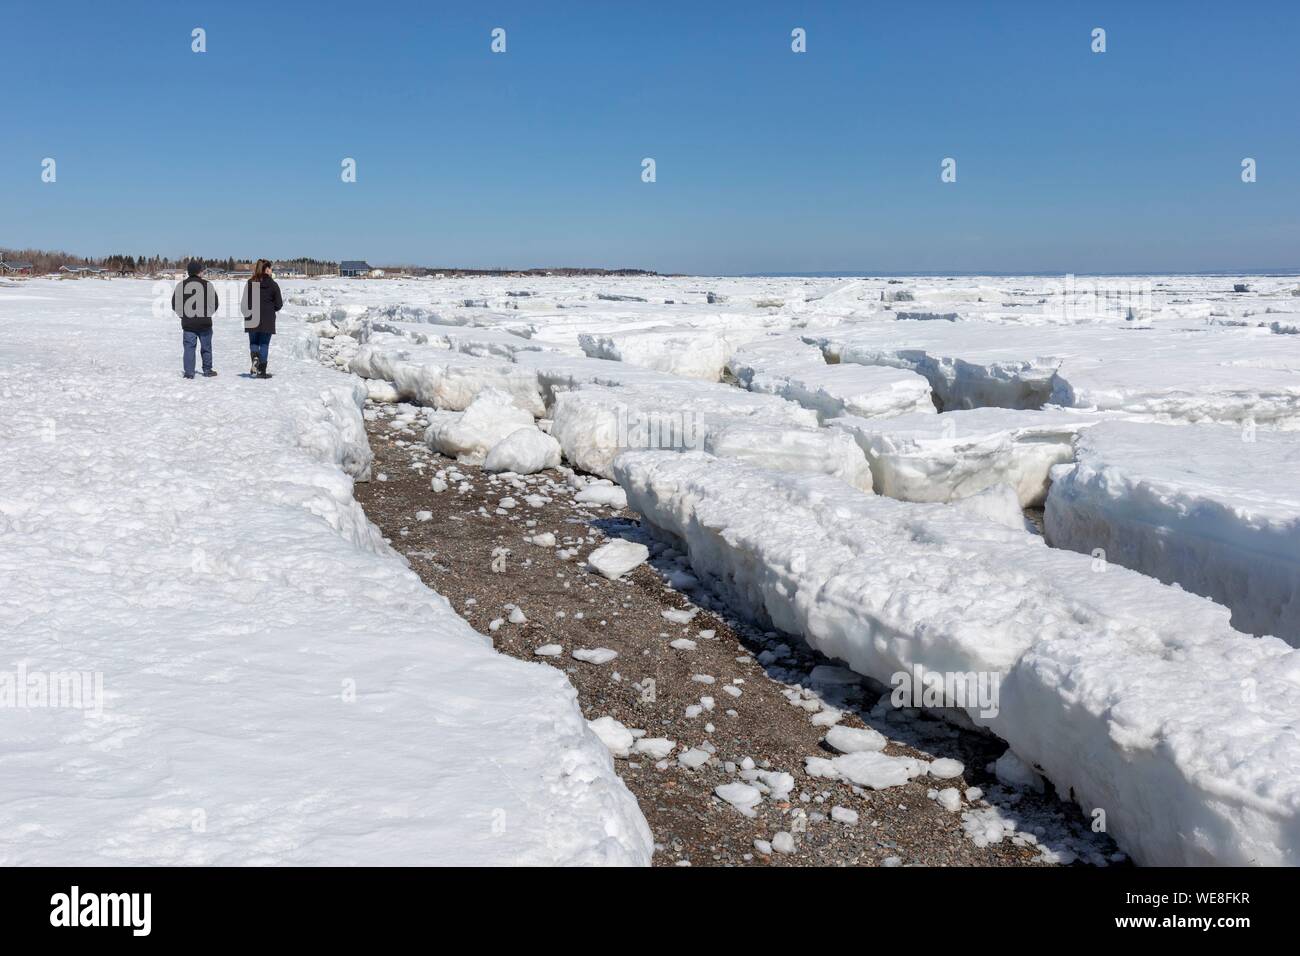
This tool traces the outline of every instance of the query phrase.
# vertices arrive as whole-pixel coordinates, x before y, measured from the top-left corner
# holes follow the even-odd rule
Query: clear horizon
[[[970,5],[953,2],[900,10],[831,3],[810,11],[788,4],[658,5],[651,11],[575,2],[541,9],[510,2],[485,11],[393,3],[351,19],[348,6],[140,4],[124,10],[77,2],[56,22],[31,19],[0,37],[0,55],[13,90],[40,79],[6,109],[6,148],[0,155],[0,243],[88,255],[214,253],[472,268],[631,268],[694,275],[863,275],[1254,274],[1300,272],[1300,132],[1293,123],[1298,8],[1279,2],[1214,12],[1212,5],[1091,3]],[[940,182],[943,159],[956,159],[956,182]],[[806,53],[791,50],[793,29],[806,30]],[[493,53],[492,30],[505,29],[506,52]],[[642,160],[654,158],[656,182],[642,182]],[[356,182],[342,182],[341,163],[356,160]],[[194,28],[205,29],[206,52],[192,52]],[[1241,181],[1246,158],[1256,161],[1257,181]],[[55,159],[56,181],[41,181],[46,158]],[[1093,53],[1095,28],[1105,29],[1106,51]]]

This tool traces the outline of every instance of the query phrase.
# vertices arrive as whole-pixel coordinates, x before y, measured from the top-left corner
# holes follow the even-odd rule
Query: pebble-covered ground
[[[1107,837],[1093,833],[1080,809],[1053,796],[1003,787],[991,769],[1006,747],[996,739],[917,710],[893,708],[882,693],[789,636],[763,632],[731,617],[699,588],[682,555],[646,534],[629,512],[574,502],[582,477],[559,469],[532,476],[493,475],[432,453],[421,440],[425,410],[406,405],[367,405],[375,480],[356,486],[357,499],[417,573],[503,653],[563,669],[576,689],[586,718],[600,721],[617,752],[630,745],[615,763],[654,832],[658,865],[1045,865],[1123,861]],[[824,738],[833,727],[873,728],[887,737],[886,755],[959,761],[960,773],[940,780],[926,772],[904,784],[876,791],[808,774],[805,760],[836,756]],[[615,581],[593,572],[584,560],[597,546],[621,538],[650,546],[651,559]]]

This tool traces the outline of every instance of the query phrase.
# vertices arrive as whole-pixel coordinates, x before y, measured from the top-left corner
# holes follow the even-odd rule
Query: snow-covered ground
[[[561,460],[598,478],[580,492],[616,506],[625,499],[689,554],[691,572],[739,611],[800,638],[882,684],[914,669],[987,678],[1000,687],[1000,705],[948,711],[954,720],[982,724],[1011,744],[998,778],[1036,787],[1040,773],[1092,815],[1140,862],[1300,863],[1299,656],[1288,645],[1300,551],[1286,478],[1300,445],[1300,280],[1289,277],[1154,277],[1092,281],[994,277],[877,279],[586,277],[286,281],[290,311],[277,355],[294,339],[326,369],[297,362],[271,382],[169,380],[179,342],[142,346],[167,320],[132,320],[122,282],[87,284],[74,292],[41,280],[0,289],[0,322],[27,310],[44,317],[54,340],[41,358],[4,333],[5,384],[25,409],[7,427],[71,405],[104,436],[128,421],[167,449],[117,442],[62,467],[78,476],[127,447],[134,471],[115,461],[111,476],[172,517],[122,523],[166,544],[186,526],[157,491],[170,479],[219,516],[222,483],[243,481],[260,501],[295,487],[304,431],[316,436],[313,469],[358,471],[364,453],[336,437],[357,427],[349,382],[381,401],[403,400],[436,408],[425,439],[441,452],[527,470]],[[298,505],[297,520],[340,528],[331,543],[368,570],[312,571],[310,595],[292,608],[380,634],[401,667],[431,641],[436,682],[459,633],[495,678],[553,685],[544,745],[515,733],[477,752],[545,757],[562,744],[578,755],[585,801],[564,800],[572,842],[561,856],[640,862],[649,852],[634,809],[579,727],[562,679],[514,676],[412,581],[351,513],[343,489],[337,506]],[[227,420],[201,443],[186,436],[186,396],[209,386],[229,419],[270,414],[251,432]],[[85,342],[102,328],[117,348],[111,374],[95,372]],[[58,616],[87,602],[32,585],[54,570],[21,579]],[[220,532],[245,562],[251,535],[244,506]],[[81,453],[57,443],[28,455],[39,472]],[[499,792],[469,756],[460,794]],[[1019,510],[1046,500],[1049,540],[1033,534]],[[253,386],[318,411],[287,413],[290,401],[250,406]],[[120,543],[78,517],[76,541]],[[491,724],[489,695],[459,711]],[[413,642],[413,619],[438,620],[434,627]],[[541,708],[531,689],[507,703]],[[247,463],[273,459],[276,473],[252,472]],[[324,405],[318,393],[332,385],[346,389]],[[57,489],[60,507],[86,493]],[[152,666],[179,668],[172,651]],[[158,601],[158,581],[137,588]]]
[[[238,319],[218,319],[215,379],[182,379],[179,321],[151,316],[151,286],[146,282],[34,281],[0,289],[0,632],[4,634],[0,682],[0,862],[13,864],[645,864],[651,856],[650,832],[600,740],[588,730],[562,672],[499,655],[413,574],[371,526],[352,497],[353,476],[366,476],[369,462],[356,380],[290,354],[303,352],[303,324],[287,320],[273,343],[270,381],[242,378],[248,354]]]

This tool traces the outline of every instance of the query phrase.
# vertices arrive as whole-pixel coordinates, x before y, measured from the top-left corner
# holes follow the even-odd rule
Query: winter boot
[[[252,351],[250,354],[251,367],[250,365],[250,376],[257,376],[259,372],[259,366],[260,358],[258,352]]]

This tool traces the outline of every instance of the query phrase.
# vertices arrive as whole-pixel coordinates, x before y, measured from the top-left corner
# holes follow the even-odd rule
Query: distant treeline
[[[626,268],[611,269],[599,268],[565,267],[513,269],[504,267],[489,268],[431,267],[409,266],[381,266],[375,267],[390,273],[419,276],[433,275],[452,276],[529,277],[552,276],[654,276],[659,274],[649,270]]]
[[[228,271],[251,271],[253,262],[233,257],[215,258],[200,256],[179,256],[115,254],[102,257],[84,257],[61,251],[30,249],[15,249],[0,247],[0,261],[31,263],[35,274],[58,272],[61,267],[95,267],[118,273],[144,275],[184,269],[189,262],[197,260],[207,268]],[[339,271],[337,262],[302,257],[294,259],[275,260],[280,271],[291,271],[311,275],[336,275]]]
[[[231,257],[179,256],[115,254],[97,258],[80,256],[65,252],[34,249],[15,249],[0,247],[0,260],[31,263],[35,274],[56,273],[62,267],[76,268],[95,267],[119,274],[146,275],[184,269],[189,262],[197,260],[207,269],[231,272],[252,271],[253,261]],[[504,267],[487,268],[432,267],[401,265],[376,267],[391,275],[426,276],[493,276],[524,277],[559,276],[653,276],[659,274],[649,270],[626,268],[613,269],[568,267],[513,269]],[[308,257],[273,260],[278,271],[299,273],[309,276],[338,275],[339,262]]]

